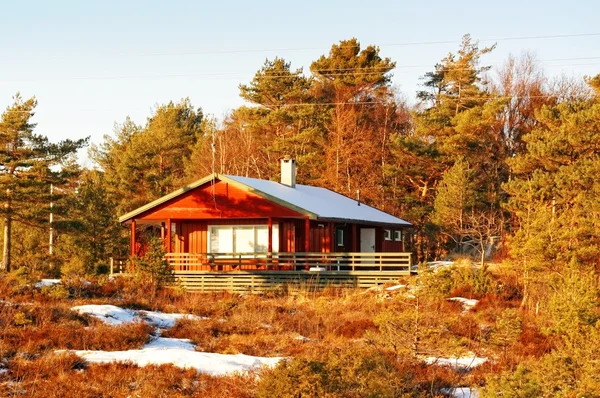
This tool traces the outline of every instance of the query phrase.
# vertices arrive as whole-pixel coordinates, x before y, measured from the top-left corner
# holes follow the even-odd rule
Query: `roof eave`
[[[406,221],[402,220],[402,222],[393,223],[380,221],[352,219],[340,218],[325,217],[321,217],[317,219],[320,221],[341,222],[348,223],[370,225],[384,226],[397,227],[405,227],[409,228],[414,226],[412,224]]]
[[[318,215],[303,208],[297,206],[238,181],[230,178],[224,175],[220,175],[215,173],[185,186],[158,199],[127,213],[119,218],[119,223],[125,223],[133,219],[137,216],[150,210],[161,204],[165,203],[212,180],[219,180],[225,182],[230,183],[243,190],[254,193],[268,200],[304,215],[311,219],[318,220]]]
[[[217,179],[221,179],[219,175],[215,173],[196,181],[170,193],[147,204],[129,212],[118,218],[120,223],[124,223],[134,218],[137,216],[150,210],[157,206],[177,197],[210,181]]]

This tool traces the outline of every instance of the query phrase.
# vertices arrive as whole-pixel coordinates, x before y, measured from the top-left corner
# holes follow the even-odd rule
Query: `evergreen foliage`
[[[34,98],[24,99],[17,93],[14,97],[14,103],[8,107],[0,118],[0,200],[5,204],[0,209],[4,223],[4,245],[2,269],[9,271],[11,267],[12,226],[13,222],[35,228],[48,227],[50,192],[51,184],[59,187],[66,184],[75,174],[66,162],[74,156],[77,150],[86,145],[87,139],[72,140],[68,139],[58,143],[50,143],[47,137],[33,133],[36,125],[31,121],[37,102]]]

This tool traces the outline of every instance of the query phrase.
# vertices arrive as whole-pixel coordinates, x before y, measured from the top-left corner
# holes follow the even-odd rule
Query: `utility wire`
[[[293,47],[289,48],[236,49],[226,50],[216,50],[200,51],[178,52],[152,53],[116,53],[94,54],[100,57],[111,55],[114,56],[146,57],[157,56],[182,56],[205,55],[227,54],[272,52],[295,51],[305,51],[322,50],[323,47]],[[541,40],[600,36],[600,33],[594,32],[590,33],[561,34],[547,35],[519,36],[477,39],[477,42],[497,42],[508,41],[531,40]],[[375,47],[391,47],[418,46],[461,43],[461,40],[438,40],[436,41],[426,41],[404,42],[382,44]],[[72,55],[55,55],[47,58],[63,58],[72,57]],[[338,46],[338,48],[355,48],[360,45],[350,45]]]
[[[4,80],[0,80],[0,83],[19,83],[49,81],[86,80],[120,80],[149,79],[193,77],[226,77],[230,80],[252,76],[257,76],[248,73],[236,72],[208,72],[210,73],[188,74],[173,74],[139,75],[107,76],[68,77],[56,78],[20,79]],[[368,68],[325,69],[311,71],[314,73],[319,73],[331,71],[344,71],[353,73],[323,73],[322,77],[381,75],[387,73],[393,73],[394,69],[405,68],[415,68],[419,66],[407,66],[405,67],[398,67],[393,69],[388,67],[377,70],[380,67]],[[264,79],[291,78],[303,77],[303,75],[295,74],[267,74],[260,75]],[[434,66],[433,72],[465,71],[481,69],[486,67],[472,68],[441,68],[435,69]],[[576,63],[574,64],[546,65],[550,67],[560,67],[589,66],[600,65],[600,63]],[[600,57],[588,57],[584,58],[565,58],[560,60],[596,59],[600,59]],[[410,71],[401,70],[397,70],[396,73],[407,73]],[[362,73],[360,70],[366,70]]]
[[[282,108],[295,107],[310,106],[314,107],[321,106],[356,105],[390,105],[394,104],[393,102],[371,101],[345,101],[343,102],[318,102],[312,103],[306,102],[283,104],[279,105],[273,104],[272,107],[277,109]],[[490,94],[490,96],[478,97],[451,97],[450,99],[462,101],[477,101],[488,102],[496,100],[523,99],[541,99],[552,98],[557,99],[562,97],[554,94],[540,95],[535,95],[513,96],[509,95],[497,96]],[[102,111],[114,111],[114,109],[78,109],[78,111],[87,111],[92,112],[101,110]],[[7,110],[2,113],[10,112],[19,113],[31,113],[32,111],[11,110]],[[161,107],[161,109],[174,110],[180,110],[183,108],[173,107]],[[258,104],[256,108],[261,107],[266,108],[266,106]]]

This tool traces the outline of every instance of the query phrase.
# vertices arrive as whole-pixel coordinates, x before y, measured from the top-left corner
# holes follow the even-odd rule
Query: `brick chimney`
[[[296,161],[289,156],[285,156],[285,157],[281,159],[281,184],[294,188],[296,184]]]

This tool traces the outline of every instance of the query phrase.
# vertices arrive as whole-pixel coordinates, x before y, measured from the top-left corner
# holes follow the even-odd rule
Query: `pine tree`
[[[196,142],[203,137],[201,126],[203,115],[200,109],[194,109],[189,100],[185,99],[178,103],[171,102],[157,107],[152,116],[148,118],[145,126],[136,125],[128,117],[122,125],[116,126],[116,138],[106,136],[103,144],[92,148],[91,156],[104,172],[111,199],[117,203],[117,211],[122,214],[171,192],[186,183],[186,163]]]
[[[62,225],[57,236],[57,255],[65,261],[74,261],[82,263],[86,273],[107,269],[108,261],[110,256],[124,257],[125,253],[123,249],[127,247],[127,239],[123,240],[121,228],[117,218],[116,203],[109,198],[103,173],[97,170],[84,170],[77,182],[76,188],[64,194],[68,202],[65,209],[69,216],[67,220],[57,222]]]
[[[594,99],[583,101],[571,101],[544,107],[535,115],[540,125],[524,138],[528,148],[525,153],[515,157],[509,161],[514,178],[503,187],[511,195],[506,207],[513,212],[520,225],[510,242],[514,255],[522,258],[526,256],[534,265],[559,271],[573,262],[582,265],[595,264],[600,254],[600,220],[597,216],[600,212],[600,206],[597,199],[600,189],[600,102]]]
[[[433,221],[440,226],[441,230],[448,234],[454,241],[458,250],[461,251],[463,241],[467,233],[467,214],[472,210],[476,200],[473,179],[473,173],[468,164],[463,159],[459,159],[449,170],[445,172],[436,190],[436,196],[434,202],[434,206]]]
[[[324,55],[312,63],[310,68],[315,78],[314,91],[319,101],[327,112],[324,124],[326,132],[326,142],[324,148],[325,165],[320,183],[349,196],[354,196],[357,189],[361,189],[361,197],[368,202],[386,210],[395,210],[386,196],[387,167],[391,161],[391,147],[393,136],[407,124],[408,115],[402,102],[397,99],[391,85],[391,73],[396,63],[380,56],[379,48],[371,45],[363,48],[355,38],[332,45],[328,55]]]
[[[72,173],[68,168],[61,168],[64,162],[75,155],[77,151],[87,143],[87,139],[72,140],[68,139],[55,144],[49,142],[48,138],[34,133],[35,124],[31,121],[37,101],[33,98],[25,100],[17,93],[14,98],[14,103],[7,108],[0,118],[0,192],[4,205],[1,211],[4,221],[4,244],[2,268],[6,271],[11,270],[11,249],[12,223],[15,222],[35,227],[47,226],[48,221],[50,188],[51,184],[58,186],[65,184]]]

